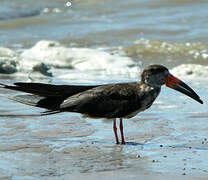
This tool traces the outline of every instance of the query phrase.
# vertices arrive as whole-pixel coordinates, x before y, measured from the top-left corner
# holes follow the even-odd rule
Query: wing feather
[[[125,88],[129,88],[129,85],[123,84],[115,84],[113,85],[107,85],[99,87],[97,87],[75,95],[68,98],[64,100],[62,104],[60,104],[60,110],[62,111],[66,111],[77,112],[85,114],[92,117],[104,117],[108,118],[123,117],[141,107],[141,104],[138,103],[140,97],[136,91],[136,88],[133,92],[134,87],[131,91]],[[132,83],[130,85],[134,86],[136,85]]]
[[[40,83],[28,83],[18,82],[13,85],[14,86],[7,85],[0,83],[0,86],[7,89],[24,92],[41,96],[46,97],[68,97],[73,95],[87,90],[96,87],[100,85],[84,86],[86,85],[55,85]]]

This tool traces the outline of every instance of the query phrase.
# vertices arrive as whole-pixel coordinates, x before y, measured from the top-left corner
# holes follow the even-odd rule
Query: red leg
[[[116,120],[115,118],[114,120],[113,125],[114,135],[115,133],[116,144],[119,144],[118,136],[117,133]]]
[[[120,127],[121,139],[122,139],[121,144],[125,144],[125,141],[123,131],[123,125],[122,118],[120,118]]]

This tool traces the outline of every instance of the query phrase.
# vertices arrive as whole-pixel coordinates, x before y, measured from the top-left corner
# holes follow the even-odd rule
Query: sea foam
[[[84,70],[104,70],[107,72],[124,71],[122,69],[129,68],[136,65],[135,64],[131,58],[122,56],[115,54],[111,54],[102,50],[98,49],[82,48],[68,48],[63,46],[59,43],[54,41],[39,41],[37,44],[30,49],[24,51],[20,56],[24,59],[34,60],[42,62],[51,67],[58,68],[66,68]]]
[[[208,66],[205,66],[197,64],[182,64],[178,66],[173,68],[172,70],[171,68],[171,74],[172,72],[175,76],[176,75],[181,78],[188,79],[202,79],[207,80],[208,74]]]
[[[38,74],[46,76],[51,76],[55,73],[55,77],[62,78],[73,77],[79,73],[83,76],[88,77],[88,75],[95,78],[96,74],[103,78],[103,76],[107,75],[106,78],[109,78],[109,75],[113,75],[115,79],[116,78],[121,75],[130,77],[134,76],[134,77],[138,76],[140,69],[134,61],[129,57],[125,56],[125,54],[121,54],[114,52],[113,53],[103,48],[102,49],[92,48],[64,47],[60,42],[43,40],[38,42],[32,47],[28,49],[19,50],[16,52],[10,49],[6,48],[0,48],[0,73],[11,74],[20,75],[24,75]],[[64,74],[59,71],[64,71]]]

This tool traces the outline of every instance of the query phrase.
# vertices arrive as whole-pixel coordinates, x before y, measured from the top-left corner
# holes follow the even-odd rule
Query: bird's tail
[[[0,84],[0,88],[3,88],[22,92],[29,93],[29,94],[18,95],[13,97],[11,97],[5,96],[8,98],[14,101],[22,103],[27,105],[34,106],[47,109],[48,111],[43,112],[42,115],[46,115],[59,113],[60,111],[60,106],[65,99],[69,97],[79,93],[98,86],[98,85],[93,86],[77,85],[55,85],[39,83],[30,83],[16,82],[18,83],[14,83],[14,85],[8,85],[1,83]]]
[[[35,95],[30,95],[24,94],[26,95],[18,95],[13,97],[2,95],[0,95],[9,99],[23,104],[33,106],[42,108],[51,109],[51,110],[44,111],[37,115],[35,116],[42,116],[56,114],[62,112],[59,110],[57,110],[58,106],[58,104],[55,106],[57,106],[56,108],[53,104],[54,108],[50,103],[48,104],[46,103],[45,105],[40,103],[40,102],[44,100],[47,101],[46,98],[47,100],[47,98]]]
[[[41,96],[46,97],[68,97],[76,94],[87,90],[99,86],[97,85],[93,86],[77,85],[56,85],[40,83],[30,83],[16,82],[18,83],[14,83],[14,85],[7,85],[0,83],[0,87],[3,88],[12,90],[19,91],[32,94]]]

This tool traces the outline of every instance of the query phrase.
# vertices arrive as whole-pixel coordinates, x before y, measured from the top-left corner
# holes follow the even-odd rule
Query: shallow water
[[[145,66],[151,63],[161,63],[170,67],[173,67],[177,65],[191,63],[207,65],[208,60],[207,33],[207,8],[208,4],[206,0],[194,1],[189,0],[179,1],[166,1],[162,0],[150,1],[138,1],[134,0],[126,1],[119,1],[113,7],[114,1],[110,0],[102,1],[98,0],[78,1],[80,0],[68,1],[59,1],[55,0],[51,1],[45,0],[38,3],[33,0],[29,1],[19,0],[14,2],[6,1],[1,1],[0,22],[0,46],[4,47],[8,47],[19,53],[30,48],[41,40],[53,40],[58,41],[63,45],[67,47],[87,48],[92,49],[103,48],[108,52],[114,54],[122,54],[130,57],[139,65]],[[70,2],[70,6],[66,5]]]
[[[134,175],[154,173],[158,174],[181,175],[185,173],[187,176],[207,177],[208,170],[206,165],[207,161],[208,142],[207,125],[207,107],[199,104],[171,90],[163,88],[160,96],[151,109],[138,115],[130,120],[124,120],[124,127],[127,144],[123,146],[114,144],[114,137],[112,129],[112,122],[94,119],[86,119],[78,114],[72,113],[65,113],[42,117],[36,116],[41,110],[12,102],[2,97],[0,99],[2,103],[1,107],[0,124],[1,129],[0,138],[1,145],[0,150],[0,167],[1,177],[6,177],[14,179],[26,179],[29,177],[32,179],[64,179],[73,175],[81,173],[87,173],[88,175],[92,173],[114,171],[119,173],[122,170],[128,172],[134,171]],[[200,90],[199,86],[195,85],[191,83],[206,103],[206,98],[207,90]],[[3,91],[8,95],[12,95],[11,92]],[[139,174],[135,173],[135,169],[139,169]]]
[[[72,43],[81,46],[114,46],[131,44],[134,40],[142,38],[178,42],[202,42],[207,43],[206,39],[207,35],[207,24],[206,22],[208,13],[207,10],[208,3],[204,0],[197,1],[197,2],[188,0],[180,1],[166,1],[162,0],[150,1],[138,1],[134,0],[126,1],[120,1],[112,6],[115,2],[111,0],[102,1],[98,0],[80,1],[79,0],[69,1],[72,6],[67,6],[67,1],[61,0],[52,0],[54,1],[45,0],[38,3],[34,0],[29,1],[21,0],[10,2],[11,1],[1,1],[1,21],[0,25],[1,29],[1,37],[0,44],[4,46],[18,44],[24,47],[28,45],[32,45],[41,39],[50,39],[62,41],[66,43]]]
[[[208,2],[203,0],[197,1],[188,0],[122,1],[117,2],[110,0],[102,1],[98,0],[72,1],[67,5],[69,1],[57,0],[30,1],[20,0],[13,2],[2,0],[0,10],[0,74],[0,83],[12,84],[17,81],[44,82],[58,84],[100,84],[133,81],[138,80],[143,67],[151,63],[163,64],[169,67],[174,74],[189,84],[200,96],[205,103],[201,105],[191,99],[169,89],[163,87],[161,94],[151,108],[129,120],[124,121],[125,133],[127,144],[123,146],[114,144],[114,135],[112,131],[112,121],[87,119],[78,114],[68,113],[39,117],[38,114],[43,110],[13,102],[0,96],[0,179],[72,179],[92,177],[94,179],[130,178],[134,179],[143,176],[150,179],[160,175],[166,179],[173,177],[192,179],[208,178],[207,157],[208,144],[207,105],[208,46],[207,41],[207,10]],[[8,96],[16,95],[16,92],[0,89],[0,94]]]

